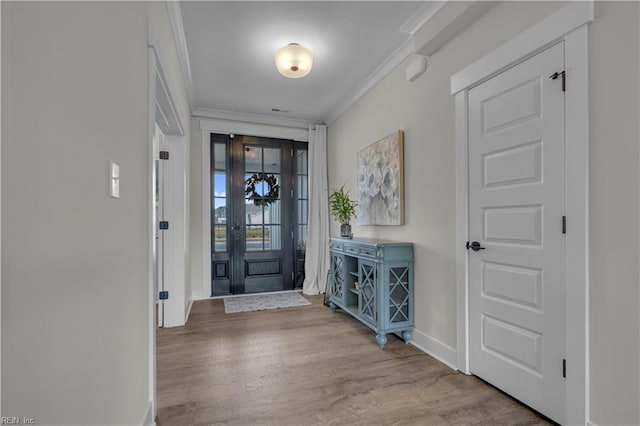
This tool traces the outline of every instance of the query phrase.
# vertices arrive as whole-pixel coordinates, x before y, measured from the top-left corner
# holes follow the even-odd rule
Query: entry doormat
[[[311,303],[297,292],[262,294],[224,298],[225,314],[236,313],[283,308],[311,305]]]

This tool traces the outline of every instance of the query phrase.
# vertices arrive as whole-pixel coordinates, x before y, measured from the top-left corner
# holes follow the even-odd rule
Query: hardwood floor
[[[345,313],[334,313],[322,304],[322,297],[306,297],[313,302],[312,306],[225,315],[222,300],[195,301],[187,326],[157,330],[157,370],[158,426],[219,424],[242,425],[465,425],[471,424],[500,425],[550,424],[535,412],[478,379],[456,372],[412,346],[391,335],[384,351],[376,346],[374,333]]]

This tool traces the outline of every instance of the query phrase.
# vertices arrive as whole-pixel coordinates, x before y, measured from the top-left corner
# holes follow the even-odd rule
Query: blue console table
[[[413,244],[373,239],[356,238],[352,239],[330,238],[330,307],[335,312],[339,307],[376,332],[376,341],[379,347],[383,348],[387,342],[387,333],[399,333],[406,343],[411,339],[414,322],[413,309]]]

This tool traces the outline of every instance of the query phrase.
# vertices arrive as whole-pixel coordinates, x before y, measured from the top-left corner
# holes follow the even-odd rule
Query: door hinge
[[[559,78],[560,76],[562,79],[562,91],[565,92],[566,90],[566,74],[564,70],[560,72],[556,72],[550,76],[548,77],[551,78],[553,80],[555,80]]]
[[[562,372],[563,378],[566,378],[566,359],[563,359],[562,364]]]
[[[234,139],[235,138],[235,134],[234,133],[230,133],[229,136],[230,139]]]
[[[294,150],[295,149],[291,148],[291,157],[295,156],[294,155]]]
[[[562,233],[565,234],[566,234],[566,216],[562,216]]]
[[[159,300],[167,300],[169,297],[169,292],[167,291],[160,291],[159,294]]]
[[[160,221],[159,224],[159,229],[162,230],[168,230],[169,228],[169,222],[167,221]]]
[[[161,160],[169,160],[169,151],[160,151],[159,155]]]
[[[293,282],[295,279],[295,273],[293,272],[291,272],[291,278]]]

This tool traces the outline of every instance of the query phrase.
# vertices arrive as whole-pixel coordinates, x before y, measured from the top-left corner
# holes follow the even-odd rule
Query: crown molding
[[[193,112],[194,109],[193,100],[193,84],[192,75],[188,52],[182,16],[179,1],[166,1],[166,5],[174,39],[176,49],[179,61],[184,84],[190,108]]]
[[[423,5],[410,17],[397,29],[401,32],[413,35],[427,22],[443,7],[451,0],[445,0],[443,1],[425,1]]]
[[[397,66],[414,52],[414,42],[412,37],[410,37],[395,51],[375,70],[367,77],[364,81],[350,96],[346,98],[333,108],[332,112],[326,117],[325,122],[329,124],[336,120],[342,114],[354,104],[386,76]]]
[[[248,113],[230,111],[207,108],[197,108],[191,113],[194,117],[218,119],[224,120],[268,125],[295,128],[308,129],[309,125],[324,124],[320,121],[295,119],[291,118],[277,117],[268,115]]]

